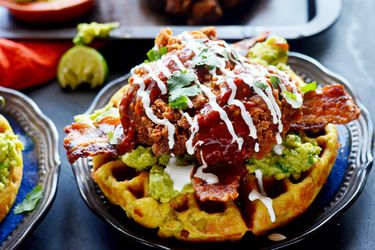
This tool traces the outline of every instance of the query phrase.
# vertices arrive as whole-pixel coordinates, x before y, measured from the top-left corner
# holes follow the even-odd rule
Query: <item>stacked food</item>
[[[76,121],[65,129],[67,134],[64,143],[69,161],[73,163],[79,158],[93,156],[93,178],[110,201],[124,209],[128,217],[147,228],[158,228],[160,237],[173,237],[187,241],[213,241],[238,240],[248,231],[260,235],[287,223],[303,213],[313,201],[325,182],[336,158],[339,144],[336,128],[332,123],[346,123],[358,118],[360,111],[341,85],[334,85],[318,88],[316,82],[306,83],[287,66],[288,44],[283,38],[262,36],[254,40],[231,45],[217,39],[214,27],[174,36],[170,30],[164,30],[156,37],[155,46],[148,54],[148,61],[132,69],[129,83],[115,94],[108,105],[90,115],[77,116]]]
[[[7,120],[0,114],[0,221],[2,221],[9,211],[13,204],[15,200],[21,183],[23,167],[22,157],[22,153],[23,145],[18,139],[18,138],[14,133]]]

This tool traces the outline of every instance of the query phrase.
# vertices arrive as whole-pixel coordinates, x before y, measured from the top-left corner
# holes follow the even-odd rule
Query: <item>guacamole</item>
[[[186,184],[181,192],[173,189],[173,182],[168,174],[165,172],[163,167],[156,165],[151,168],[149,178],[149,192],[150,196],[160,201],[161,202],[167,202],[173,198],[181,194],[186,193],[193,193],[194,189],[191,184],[187,185]]]
[[[9,132],[0,133],[0,191],[5,188],[9,181],[9,177],[10,173],[9,171],[11,166],[19,166],[22,161],[17,150],[23,150],[23,144],[19,141],[17,136]]]
[[[289,46],[287,42],[284,38],[274,36],[270,36],[266,41],[259,43],[255,44],[255,46],[250,49],[247,56],[252,62],[257,63],[268,66],[269,65],[279,66],[281,64],[282,66],[287,63]]]
[[[138,146],[138,147],[130,152],[127,153],[121,157],[121,160],[128,166],[134,168],[139,171],[145,170],[146,169],[158,163],[158,157],[157,157],[153,155],[151,147],[146,148],[142,146]]]
[[[120,117],[119,110],[118,108],[114,107],[110,104],[109,104],[104,107],[104,108],[96,110],[92,114],[88,115],[84,114],[82,115],[78,115],[74,117],[75,121],[78,122],[84,121],[88,119],[94,122],[99,122],[103,119],[107,117],[111,117],[118,118]]]
[[[80,44],[89,44],[96,38],[104,38],[108,37],[110,32],[114,29],[118,27],[119,27],[119,23],[115,22],[109,23],[102,23],[93,22],[89,23],[81,23],[77,25],[77,31],[78,31],[77,35],[73,38],[73,43],[77,45]]]
[[[291,174],[296,179],[298,179],[301,173],[307,170],[315,163],[319,161],[319,155],[322,149],[318,145],[315,139],[309,138],[303,135],[292,134],[288,134],[284,139],[281,147],[276,147],[273,151],[263,158],[259,160],[255,159],[250,159],[246,165],[246,167],[250,173],[254,173],[256,169],[260,169],[265,176],[274,176],[278,180],[289,177]]]

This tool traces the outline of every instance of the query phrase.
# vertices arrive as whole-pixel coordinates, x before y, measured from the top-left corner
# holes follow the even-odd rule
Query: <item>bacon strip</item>
[[[358,118],[360,114],[360,109],[356,105],[350,95],[347,93],[342,85],[337,84],[333,85],[330,85],[305,94],[302,110],[303,114],[302,118],[297,124],[292,124],[292,128],[305,130],[319,128],[323,128],[327,123],[342,124],[347,123]]]
[[[192,179],[194,190],[195,188],[197,198],[201,201],[218,201],[225,202],[229,200],[235,200],[239,195],[238,190],[240,183],[240,181],[244,175],[246,170],[242,167],[230,166],[223,166],[207,171],[218,176],[219,180],[219,183],[213,184],[208,184],[203,180],[194,176],[193,181]]]
[[[123,129],[119,119],[117,118],[108,117],[95,124],[88,122],[76,122],[66,127],[64,130],[67,135],[64,140],[64,146],[67,151],[67,156],[70,163],[74,163],[78,158],[83,157],[94,156],[100,154],[107,154],[114,155],[118,154],[118,150],[119,146],[109,142],[109,133],[117,133],[118,130],[122,134],[119,136],[118,141],[121,141],[123,137],[122,133]]]
[[[242,40],[231,45],[233,49],[235,49],[240,55],[245,56],[249,53],[249,49],[253,47],[254,47],[255,44],[265,41],[268,37],[269,33],[267,32],[265,32],[260,34],[255,37],[248,39]]]

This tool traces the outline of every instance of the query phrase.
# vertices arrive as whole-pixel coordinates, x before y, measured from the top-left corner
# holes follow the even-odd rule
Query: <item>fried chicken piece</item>
[[[240,77],[234,80],[237,90],[235,98],[241,102],[250,114],[257,132],[257,139],[249,137],[249,129],[241,114],[240,108],[235,105],[227,105],[228,100],[231,94],[231,89],[225,81],[216,85],[206,67],[199,67],[195,69],[200,82],[210,89],[217,97],[217,101],[227,114],[237,134],[244,139],[243,147],[239,149],[238,144],[233,142],[232,135],[217,111],[213,110],[206,95],[199,95],[191,99],[194,108],[185,111],[192,117],[197,115],[200,128],[193,141],[193,145],[201,141],[200,150],[196,150],[196,158],[201,159],[197,152],[201,150],[208,165],[218,165],[227,164],[231,165],[243,162],[246,158],[254,156],[260,158],[271,151],[276,142],[276,137],[278,133],[278,125],[274,121],[268,104],[257,94]],[[147,117],[142,99],[136,94],[139,88],[138,84],[134,83],[134,77],[130,78],[128,91],[124,94],[120,107],[121,118],[125,136],[129,138],[129,129],[134,130],[134,145],[144,145],[151,146],[154,154],[158,156],[164,154],[183,155],[187,153],[186,143],[191,134],[190,127],[186,126],[186,118],[182,116],[180,110],[171,108],[168,103],[168,95],[162,95],[156,81],[148,75],[146,70],[141,66],[134,71],[144,82],[146,92],[150,94],[150,107],[158,119],[168,119],[175,128],[173,149],[169,150],[168,128],[164,125],[156,124]],[[177,57],[186,68],[195,53],[188,48],[184,48],[178,38],[173,36],[169,30],[161,32],[155,41],[157,46],[168,46],[169,51],[164,57],[165,66],[170,72],[179,71],[179,66],[170,58]],[[291,123],[299,120],[301,112],[299,108],[295,109],[283,98],[281,98],[279,89],[273,89],[272,95],[281,111],[281,120],[283,127],[283,132],[279,135],[283,137],[288,130]],[[216,35],[212,28],[190,34],[195,38],[206,38],[210,40],[216,40]],[[238,66],[232,74],[253,74],[246,67]],[[264,66],[257,65],[262,72],[269,70],[271,75],[277,73]],[[167,82],[164,74],[160,72],[157,76],[164,82]],[[234,70],[234,64],[228,60],[228,70]],[[254,150],[256,143],[260,150]],[[285,86],[290,87],[289,83],[285,82]],[[153,67],[152,62],[148,67]],[[281,77],[285,81],[290,81]]]

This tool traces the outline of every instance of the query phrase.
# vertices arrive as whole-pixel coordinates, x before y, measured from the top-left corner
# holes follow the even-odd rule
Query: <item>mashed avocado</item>
[[[118,118],[120,117],[119,110],[118,108],[114,107],[110,104],[109,104],[104,107],[104,108],[96,110],[92,114],[88,115],[84,114],[75,116],[74,118],[76,122],[79,122],[84,121],[88,119],[94,122],[99,122],[103,119],[107,117],[111,117]]]
[[[114,29],[118,27],[119,27],[119,23],[115,22],[111,23],[102,23],[92,22],[90,23],[82,23],[77,25],[77,29],[78,33],[77,34],[74,38],[73,40],[74,44],[89,44],[96,38],[104,38],[108,37],[110,32]]]
[[[5,185],[8,184],[9,180],[9,170],[11,166],[17,166],[21,164],[21,159],[19,155],[18,154],[17,150],[23,149],[23,144],[19,141],[17,136],[11,133],[6,132],[4,133],[0,133],[0,190],[4,189]]]
[[[168,174],[164,171],[163,167],[156,165],[151,168],[149,178],[149,192],[150,196],[160,201],[161,202],[167,202],[173,198],[181,194],[186,193],[193,193],[194,189],[191,184],[187,185],[186,184],[181,192],[173,189],[173,182]]]
[[[307,137],[294,134],[288,134],[284,139],[280,156],[274,152],[275,150],[260,160],[254,159],[250,159],[246,166],[249,172],[254,173],[256,169],[260,169],[265,176],[274,176],[278,180],[289,177],[291,174],[296,179],[298,179],[301,173],[307,170],[320,159],[319,156],[321,149],[317,144],[316,140]]]
[[[258,63],[264,65],[272,65],[279,67],[280,63],[282,66],[287,63],[289,46],[287,42],[284,38],[272,36],[265,41],[257,44],[249,50],[247,57],[253,62]]]
[[[128,166],[134,168],[139,171],[145,170],[154,165],[157,164],[166,166],[172,156],[165,154],[158,157],[153,154],[151,147],[138,146],[137,148],[127,153],[120,158]],[[194,160],[194,157],[189,155],[183,156],[177,156],[177,166],[183,166],[191,164]]]
[[[166,202],[179,195],[185,193],[193,193],[194,190],[191,184],[183,186],[182,192],[173,189],[173,182],[169,175],[164,171],[164,167],[169,163],[171,156],[169,155],[162,155],[158,157],[153,154],[151,147],[138,146],[137,148],[127,153],[120,158],[128,166],[134,168],[138,171],[142,171],[151,168],[149,178],[149,192],[150,196],[162,202]],[[187,155],[182,157],[177,157],[176,165],[182,167],[192,163],[193,159],[192,156]]]
[[[138,147],[130,152],[127,153],[121,157],[121,160],[128,166],[134,168],[139,171],[145,170],[146,169],[158,163],[158,157],[154,156],[152,152],[152,149],[149,147],[146,148],[142,146],[138,146]]]

